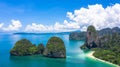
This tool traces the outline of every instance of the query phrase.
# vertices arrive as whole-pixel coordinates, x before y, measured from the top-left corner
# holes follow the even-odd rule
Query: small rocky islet
[[[57,37],[51,37],[48,41],[44,52],[43,55],[49,57],[58,58],[62,58],[66,57],[66,51],[65,46],[63,40]]]
[[[40,44],[37,46],[31,43],[29,40],[25,39],[20,39],[22,40],[17,41],[14,46],[10,51],[10,54],[16,56],[21,56],[32,55],[39,54],[43,54],[44,49],[44,45],[42,44]]]
[[[32,44],[29,40],[25,39],[22,39],[16,42],[14,46],[10,51],[10,55],[13,56],[21,56],[36,55],[42,55],[47,57],[56,58],[65,58],[66,56],[66,50],[63,40],[58,37],[54,37],[56,36],[52,37],[48,40],[46,47],[45,48],[43,44],[39,44],[38,46]]]

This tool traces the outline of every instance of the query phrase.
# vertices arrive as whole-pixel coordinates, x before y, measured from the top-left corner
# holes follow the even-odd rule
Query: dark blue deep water
[[[0,34],[0,67],[114,67],[113,65],[107,64],[90,58],[85,56],[85,52],[83,52],[79,47],[85,42],[83,41],[75,41],[69,40],[69,34],[41,34],[37,35],[33,34]],[[15,42],[23,38],[25,38],[29,40],[34,44],[38,45],[39,43],[43,43],[45,46],[47,42],[50,37],[52,37],[53,36],[57,36],[63,39],[64,42],[66,47],[66,51],[67,57],[66,59],[63,59],[49,58],[37,55],[31,56],[10,56],[9,52],[12,47],[14,46]]]

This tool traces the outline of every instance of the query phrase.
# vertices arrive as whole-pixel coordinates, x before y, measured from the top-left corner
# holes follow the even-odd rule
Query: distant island
[[[24,32],[15,32],[17,33],[12,33],[16,35],[22,35],[20,34],[24,35],[22,34],[27,35],[38,35],[45,34],[43,35],[48,34],[69,34],[71,32],[51,32],[39,33],[34,33],[30,32],[32,33]],[[74,32],[75,32],[75,31],[74,30]]]
[[[66,50],[63,40],[58,37],[54,37],[56,36],[52,37],[49,39],[47,44],[45,48],[43,44],[39,44],[38,46],[32,44],[29,40],[25,39],[22,39],[16,42],[14,46],[10,51],[11,56],[23,56],[34,55],[38,54],[36,55],[42,55],[47,57],[56,58],[65,58],[66,56]]]
[[[87,32],[75,32],[70,34],[70,38],[68,39],[73,40],[85,40],[85,43],[81,46],[79,47],[84,50],[89,49],[94,50],[92,51],[96,51],[93,53],[93,57],[94,56],[100,59],[111,62],[112,63],[116,64],[120,66],[120,28],[116,27],[112,28],[113,29],[107,28],[103,29],[99,31],[96,31],[95,27],[91,25],[92,26],[90,26],[87,28]]]

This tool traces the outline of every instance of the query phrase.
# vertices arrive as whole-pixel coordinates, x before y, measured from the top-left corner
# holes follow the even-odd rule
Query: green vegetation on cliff
[[[103,60],[105,60],[115,64],[120,65],[120,53],[112,51],[113,50],[107,49],[96,48],[95,50],[94,48],[95,53],[93,54],[94,56]]]
[[[116,64],[120,65],[120,32],[119,34],[120,30],[119,32],[120,29],[118,28],[113,28],[112,31],[109,29],[101,30],[100,33],[98,31],[98,34],[101,34],[99,35],[98,36],[96,32],[94,28],[94,27],[89,26],[87,30],[87,33],[86,38],[87,36],[85,44],[80,47],[83,49],[91,49],[95,51],[95,53],[93,55],[98,58],[111,62],[115,64]],[[95,44],[98,46],[96,47],[91,46],[93,45]],[[94,33],[92,33],[89,34],[90,31],[93,31]],[[108,33],[108,30],[112,32]],[[94,36],[98,37],[95,39]],[[95,32],[96,33],[96,34],[94,34]],[[105,34],[106,33],[108,34]]]
[[[93,39],[94,37],[94,41],[95,40],[97,36],[97,32],[94,26],[93,25],[89,25],[91,26],[88,26],[87,30],[87,34],[93,37],[91,38]]]
[[[52,37],[48,40],[44,53],[44,55],[48,57],[61,58],[65,58],[66,56],[66,50],[63,40],[57,37]]]
[[[69,35],[69,40],[86,40],[86,33],[88,32],[81,32],[83,31],[79,32],[78,31],[76,32],[71,32]],[[120,33],[120,28],[118,27],[113,27],[115,28],[110,29],[112,28],[107,28],[97,31],[97,35],[100,36],[111,34],[113,33],[111,32],[115,32]],[[94,28],[95,28],[95,27],[94,26]],[[94,32],[94,29],[93,30]]]
[[[40,54],[48,57],[59,58],[65,58],[66,56],[66,50],[63,40],[58,37],[51,37],[48,41],[47,46],[46,44],[46,49],[43,44],[39,44],[38,46],[32,44],[29,40],[26,39],[22,39],[16,42],[13,48],[10,50],[10,54],[14,56],[20,56],[33,55]]]
[[[10,54],[16,56],[22,56],[29,55],[40,54],[39,51],[40,53],[39,47],[40,49],[39,45],[37,48],[37,46],[32,44],[29,40],[25,39],[20,39],[22,40],[17,41],[14,46],[10,51]]]
[[[43,54],[45,48],[43,44],[39,44],[37,48],[38,48],[38,52],[39,54]]]
[[[85,49],[88,48],[88,49],[97,47],[98,45],[98,43],[97,32],[94,26],[90,25],[87,29],[85,42],[83,46],[80,47]]]
[[[96,49],[95,50],[94,56],[99,58],[113,63],[116,64],[120,65],[120,35],[118,33],[114,33],[110,35],[106,35],[102,37],[101,36],[100,42],[101,40],[101,44],[100,47],[99,47]],[[99,48],[99,49],[98,50],[98,48]]]
[[[95,35],[97,32],[94,26],[93,25],[89,25],[91,26],[88,26],[87,31],[93,32]]]

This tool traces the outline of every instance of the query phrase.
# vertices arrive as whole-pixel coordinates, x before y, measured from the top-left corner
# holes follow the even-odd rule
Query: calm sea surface
[[[114,67],[113,65],[107,64],[90,58],[84,56],[87,51],[85,51],[83,52],[79,47],[85,42],[83,41],[75,41],[69,40],[69,34],[41,34],[37,35],[31,34],[18,34],[20,35],[16,34],[0,34],[0,67]],[[63,39],[66,47],[66,51],[67,57],[66,59],[63,59],[49,58],[37,55],[33,56],[10,56],[9,52],[12,47],[14,46],[15,42],[23,38],[25,38],[29,40],[34,44],[38,45],[39,43],[43,43],[46,47],[46,44],[49,38],[53,36],[57,36]]]

